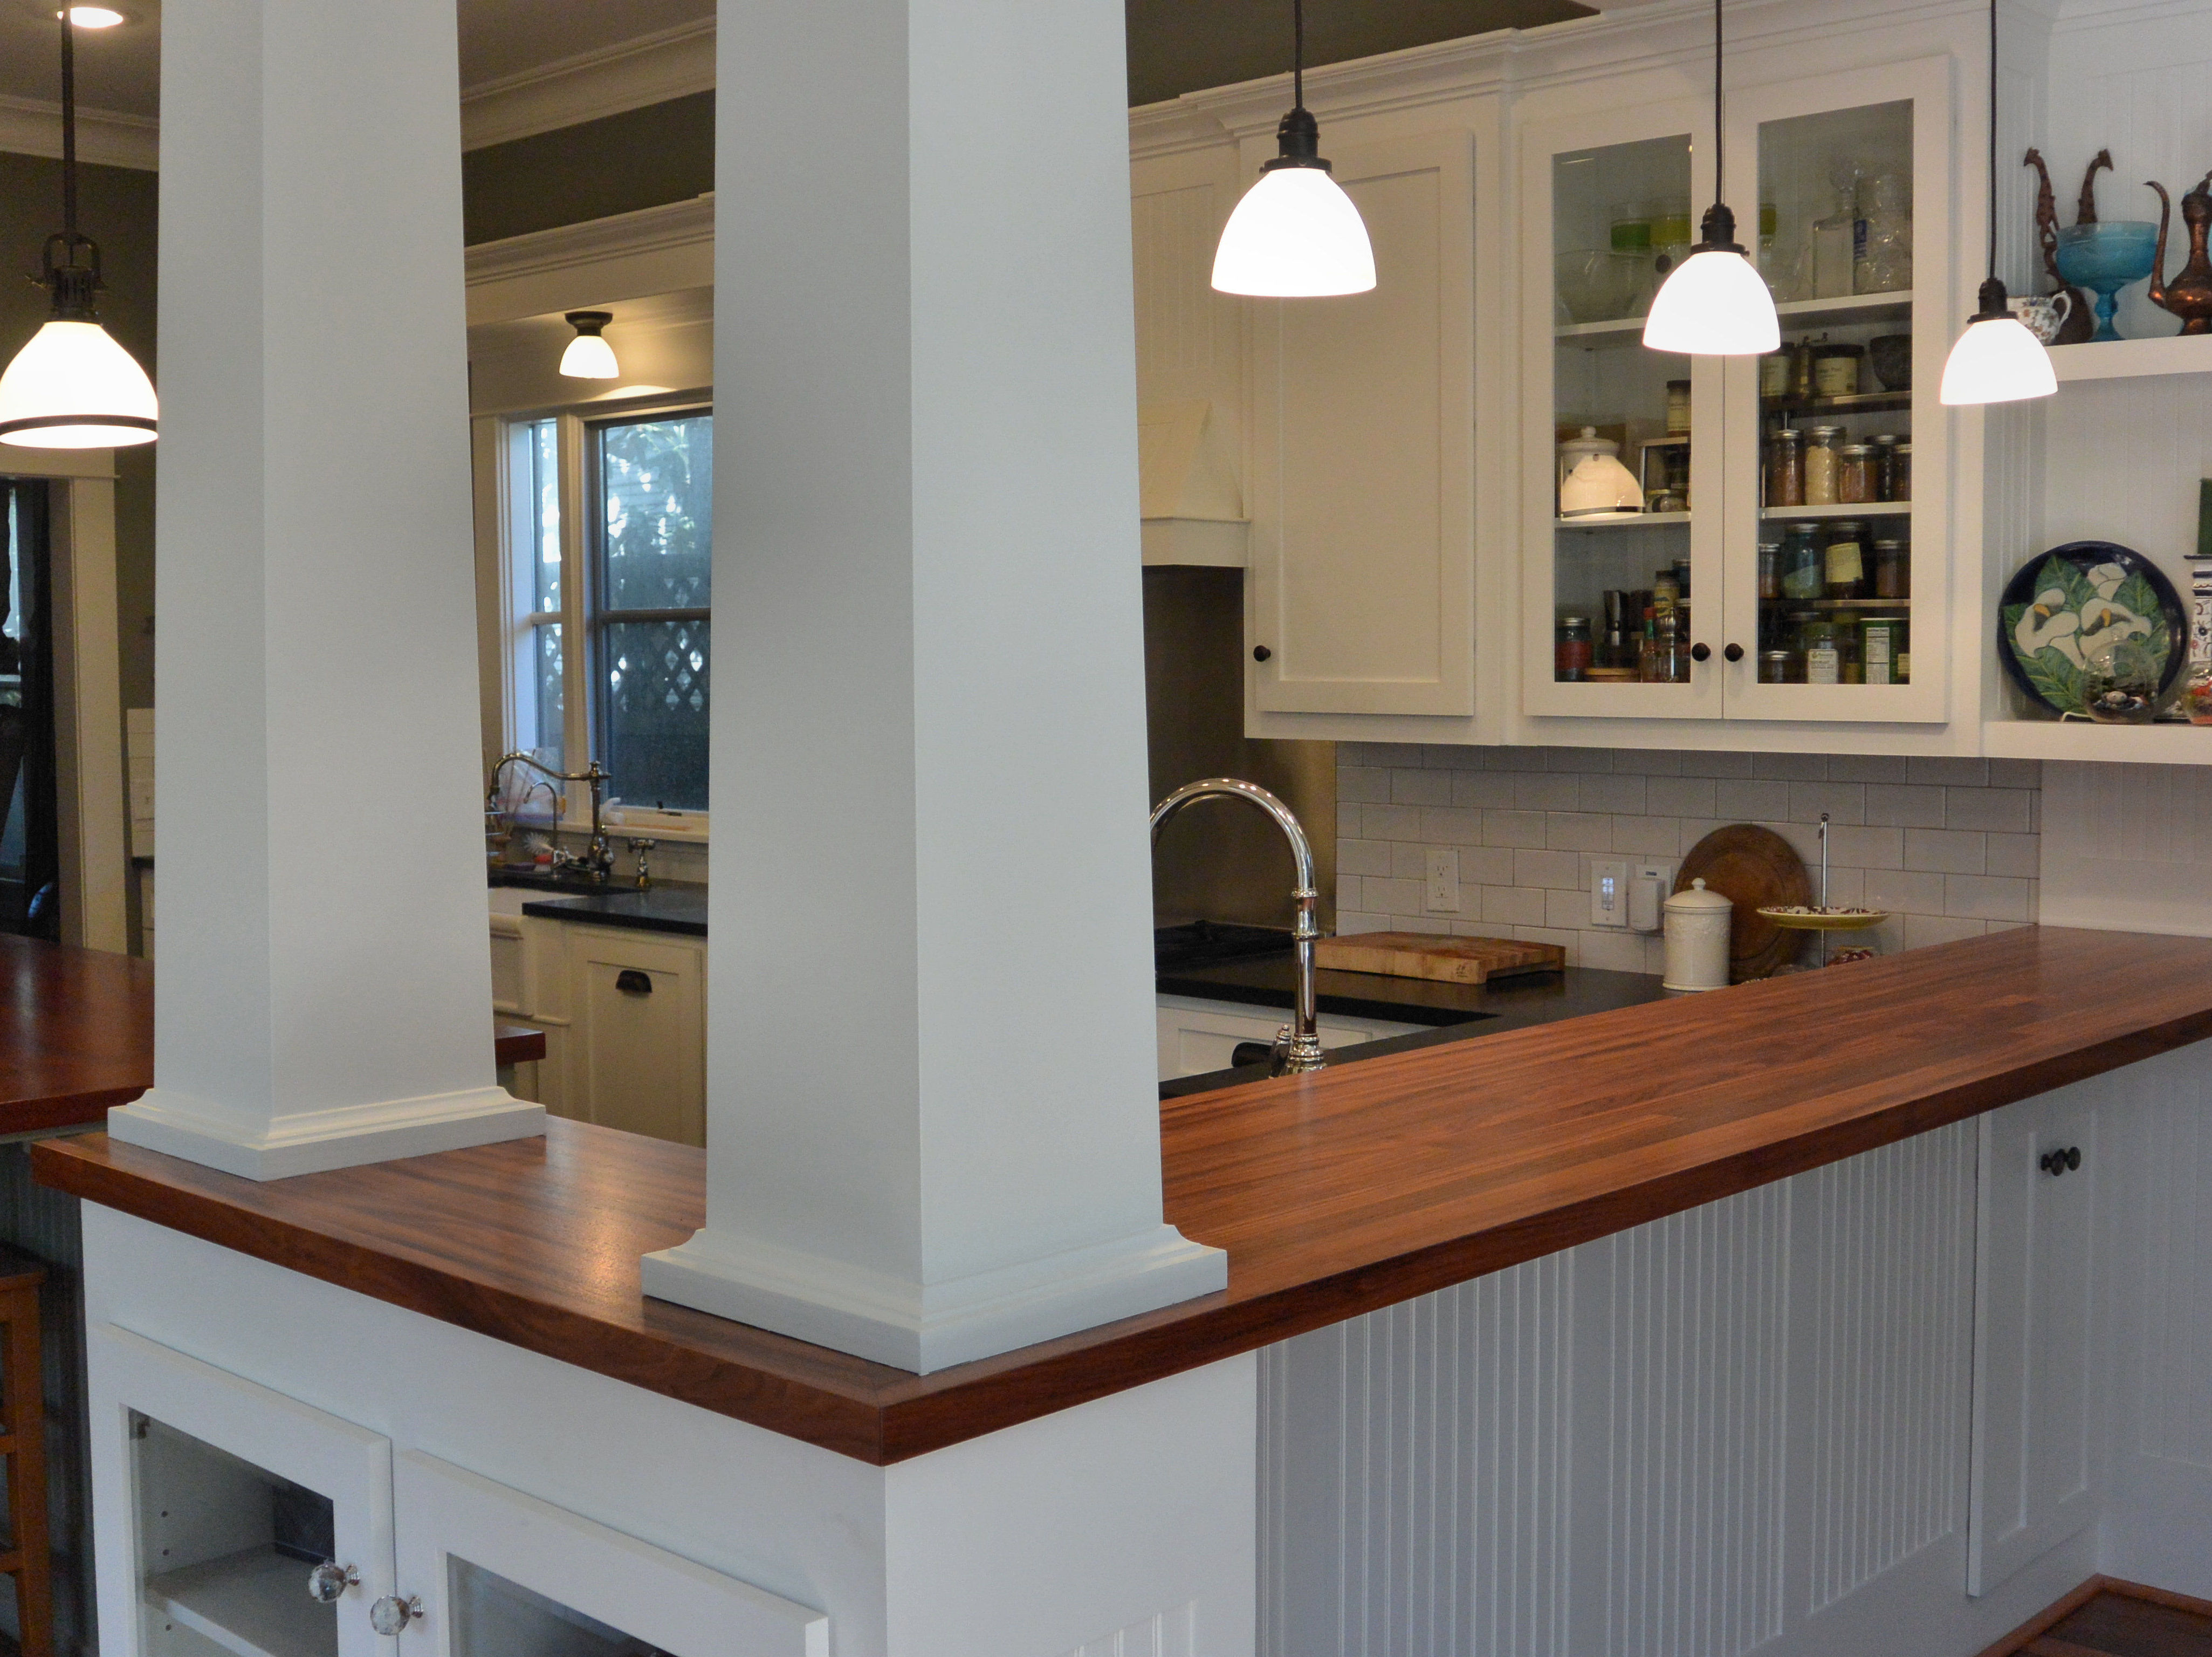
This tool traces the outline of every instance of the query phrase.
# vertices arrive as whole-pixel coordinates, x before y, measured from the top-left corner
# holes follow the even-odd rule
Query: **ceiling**
[[[1289,0],[1127,0],[1131,103],[1152,102],[1200,88],[1279,74],[1289,66]],[[711,17],[715,0],[458,0],[462,85],[471,89]],[[1321,64],[1512,27],[1531,27],[1588,14],[1595,8],[1572,0],[1308,0],[1308,61]],[[130,21],[113,30],[79,32],[79,96],[85,107],[149,119],[158,117],[160,0],[110,0]],[[0,97],[52,104],[58,96],[53,0],[0,0]]]

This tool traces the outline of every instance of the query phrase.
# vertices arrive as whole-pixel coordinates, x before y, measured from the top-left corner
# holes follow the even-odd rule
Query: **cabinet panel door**
[[[392,1657],[393,1642],[374,1634],[366,1614],[372,1600],[393,1590],[391,1446],[384,1437],[112,1325],[94,1329],[88,1342],[91,1443],[101,1642],[119,1657]],[[310,1569],[327,1558],[358,1576],[329,1604],[308,1594]]]
[[[573,1016],[568,1041],[569,1089],[564,1101],[567,1112],[602,1125],[694,1145],[704,1143],[704,1069],[703,954],[697,947],[653,941],[646,934],[572,926],[568,939]]]
[[[398,1507],[404,1517],[398,1567],[405,1593],[421,1599],[423,1620],[406,1637],[428,1640],[434,1657],[625,1657],[643,1644],[672,1657],[829,1657],[829,1619],[822,1614],[419,1452],[401,1454],[395,1471]]]
[[[1468,716],[1473,711],[1473,138],[1462,131],[1331,149],[1335,176],[1358,205],[1374,245],[1378,287],[1366,295],[1315,300],[1248,301],[1254,344],[1254,523],[1249,644],[1270,653],[1254,667],[1255,705],[1267,711]]]
[[[2093,1520],[2099,1493],[2090,1434],[2091,1257],[2096,1179],[2095,1111],[2078,1086],[2027,1100],[1981,1117],[1972,1484],[1969,1520],[1968,1593],[1984,1594]],[[2081,1165],[2059,1174],[2046,1170],[2045,1159],[2079,1150]]]

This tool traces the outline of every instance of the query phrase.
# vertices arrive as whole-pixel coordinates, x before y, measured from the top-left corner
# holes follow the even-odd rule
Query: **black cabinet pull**
[[[615,986],[619,992],[630,995],[647,996],[653,992],[653,982],[649,972],[637,969],[623,969],[617,972]]]
[[[2081,1167],[2082,1156],[2078,1146],[2049,1151],[2039,1159],[2039,1167],[2045,1172],[2055,1177],[2062,1176],[2068,1172],[2078,1170]]]
[[[1263,663],[1271,659],[1273,653],[1269,647],[1262,644],[1254,646],[1253,657],[1255,661]]]
[[[1725,648],[1723,653],[1725,659],[1731,663],[1740,662],[1743,659],[1744,652],[1743,649],[1739,643],[1730,643]]]
[[[1703,663],[1709,660],[1711,655],[1711,646],[1704,642],[1699,642],[1692,646],[1691,655],[1693,661]]]

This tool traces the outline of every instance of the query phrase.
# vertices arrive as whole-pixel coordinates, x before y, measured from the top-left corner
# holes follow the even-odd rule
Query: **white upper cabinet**
[[[1317,300],[1250,301],[1252,559],[1248,596],[1255,706],[1273,713],[1468,716],[1474,711],[1474,138],[1463,130],[1326,145],[1338,180],[1358,205],[1374,247],[1378,287],[1369,294]]]

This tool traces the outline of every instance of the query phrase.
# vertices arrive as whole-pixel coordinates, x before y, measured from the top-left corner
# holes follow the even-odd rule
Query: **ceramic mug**
[[[2071,311],[2071,294],[2063,291],[2051,297],[2014,297],[2007,301],[2012,314],[2042,344],[2048,347],[2057,338]]]

